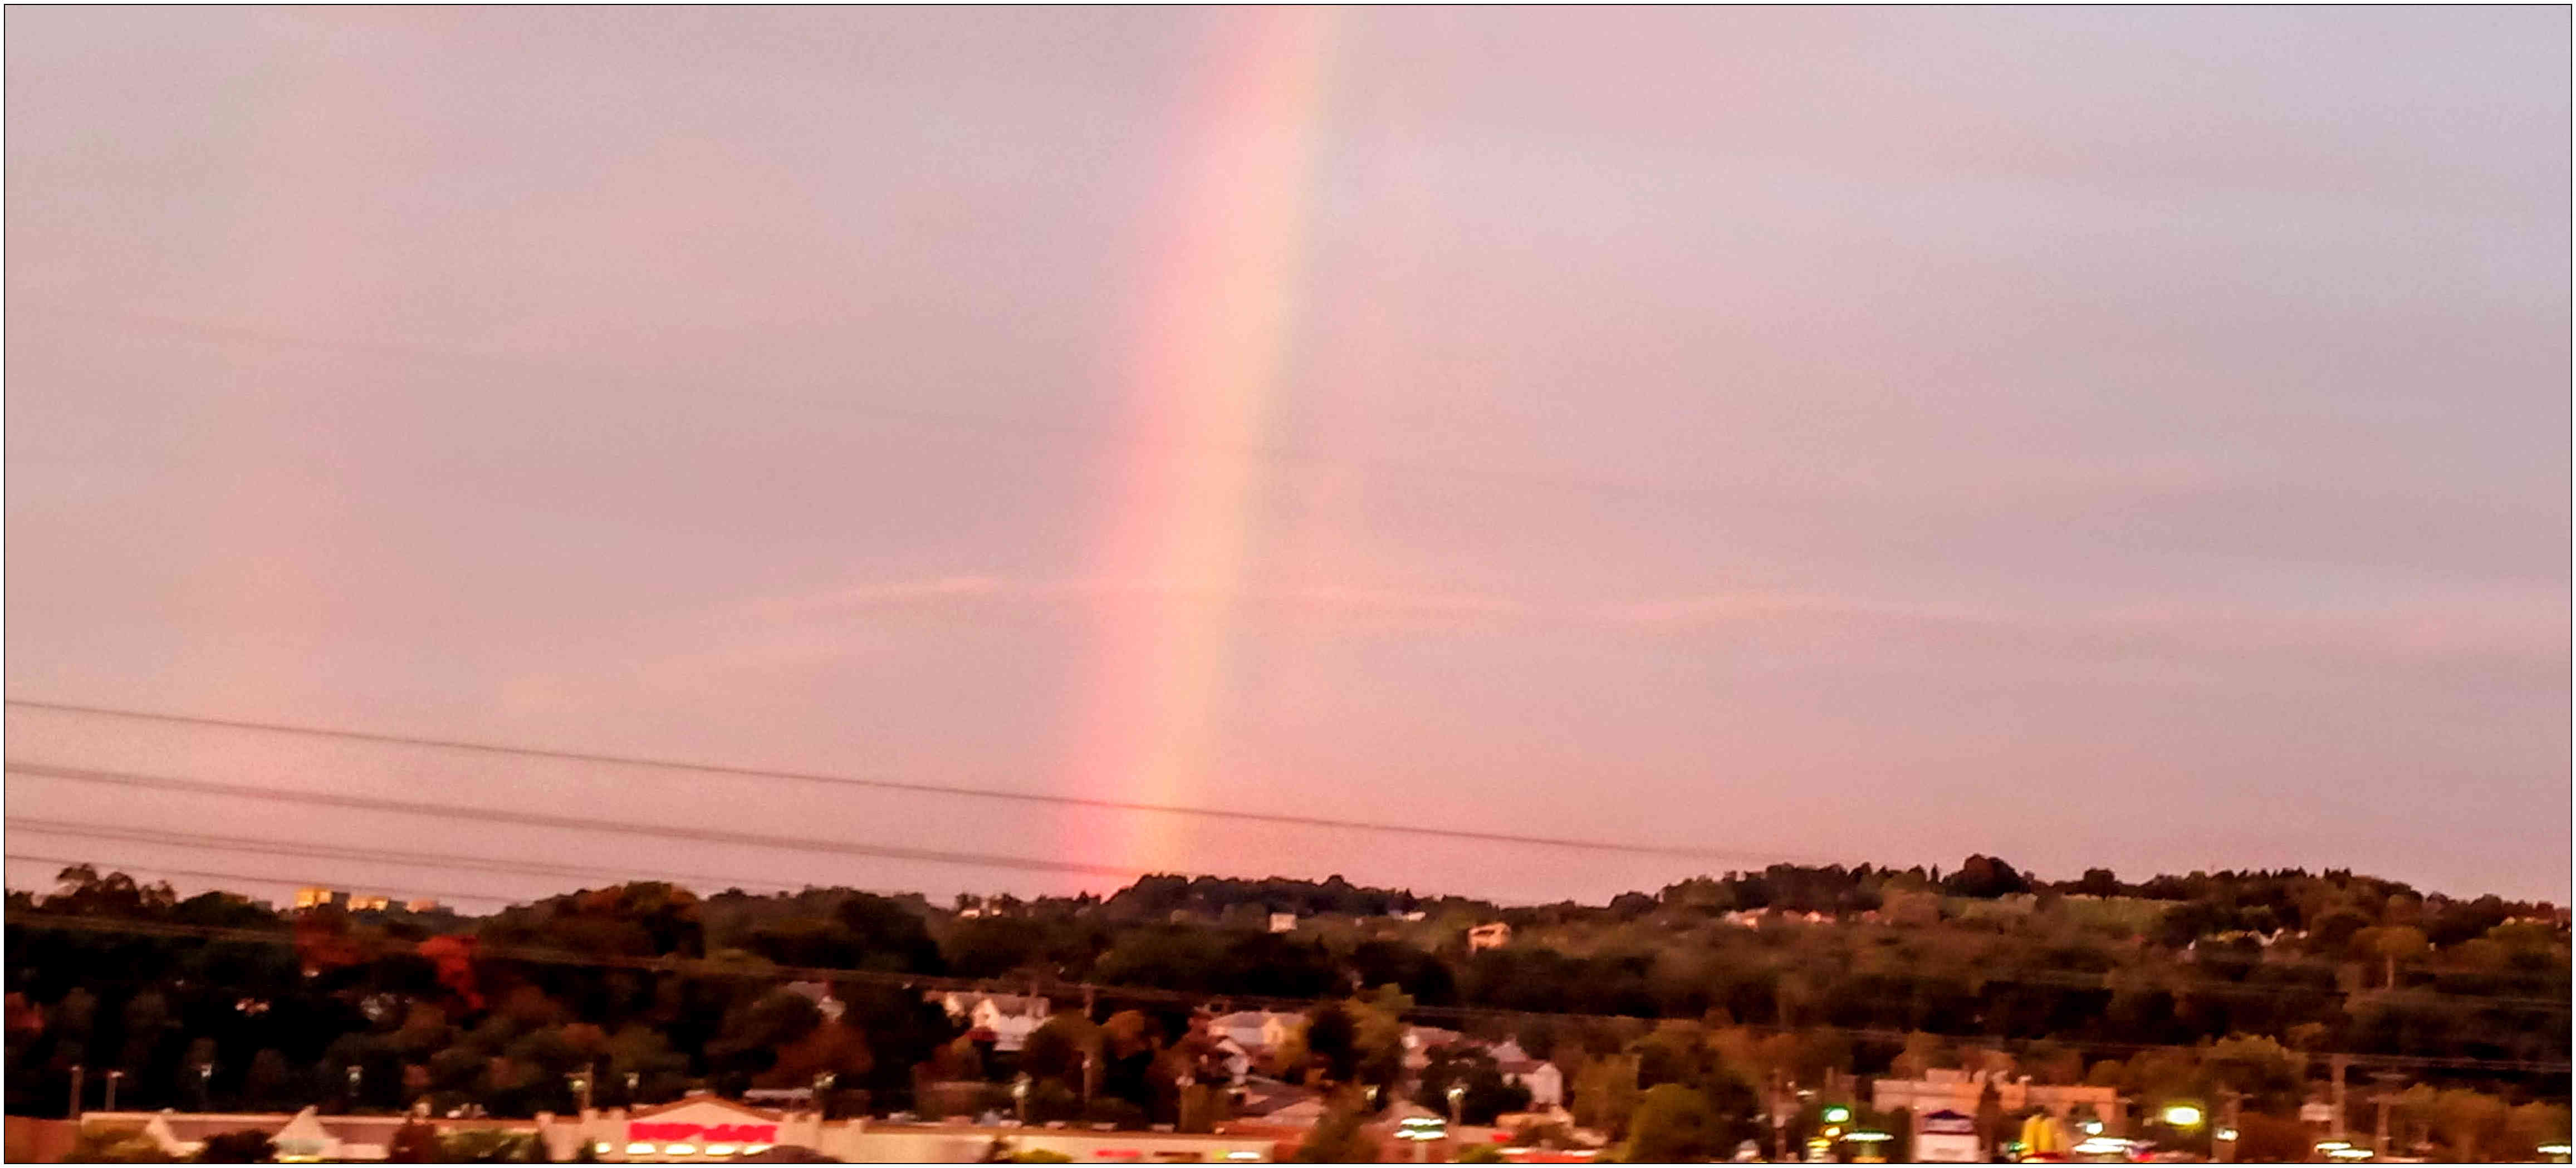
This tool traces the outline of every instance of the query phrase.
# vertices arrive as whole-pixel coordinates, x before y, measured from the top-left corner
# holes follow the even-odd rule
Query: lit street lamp
[[[1450,1124],[1454,1127],[1463,1127],[1462,1110],[1466,1089],[1462,1083],[1454,1083],[1446,1090],[1446,1096],[1450,1106]]]
[[[118,1083],[124,1074],[122,1070],[112,1069],[106,1072],[105,1094],[103,1110],[111,1112],[116,1111],[116,1094]]]

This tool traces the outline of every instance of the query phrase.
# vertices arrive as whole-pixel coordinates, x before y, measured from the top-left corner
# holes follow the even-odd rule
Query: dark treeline
[[[1107,898],[961,897],[953,907],[841,889],[703,896],[655,882],[581,891],[475,918],[445,912],[281,910],[219,892],[190,897],[83,866],[49,894],[11,893],[8,911],[7,1107],[15,1114],[61,1114],[74,1065],[86,1068],[92,1107],[105,1070],[120,1070],[120,1106],[242,1109],[478,1106],[498,1115],[573,1108],[573,1074],[591,1068],[600,1105],[673,1099],[689,1089],[807,1086],[823,1074],[884,1110],[924,1105],[922,1084],[1032,1074],[1059,1085],[1085,1049],[1107,1062],[1098,1103],[1136,1120],[1186,1118],[1176,1074],[1204,1056],[1186,1004],[1117,1000],[1118,986],[1228,998],[1341,999],[1392,992],[1346,1011],[1301,1058],[1320,1068],[1365,1063],[1352,1038],[1410,1015],[1580,1068],[1652,1037],[1657,1020],[1802,1038],[1831,1069],[1868,1076],[2003,1035],[2031,1073],[2074,1080],[2133,1073],[2103,1056],[2141,1043],[2185,1047],[2258,1039],[2273,1051],[2563,1062],[2568,1056],[2568,934],[2556,905],[2436,896],[2351,872],[2229,872],[2122,882],[2106,870],[2051,884],[1986,856],[1952,870],[1781,866],[1688,880],[1600,905],[1510,907],[1325,881],[1147,878]],[[780,967],[990,979],[1082,1008],[1082,984],[1101,988],[1092,1012],[1057,1018],[1014,1059],[977,1044],[919,989],[874,976],[791,986]],[[61,918],[257,931],[270,942],[45,927]],[[2470,1069],[2428,1076],[2563,1099],[2567,1078]],[[685,970],[523,960],[526,947],[606,959],[700,958]],[[1433,1007],[1622,1017],[1633,1021],[1411,1013]],[[1509,944],[1472,951],[1466,930],[1496,920],[1513,926]],[[1917,1034],[1919,1043],[1840,1037],[1866,1030]],[[1463,1052],[1444,1074],[1482,1075]]]

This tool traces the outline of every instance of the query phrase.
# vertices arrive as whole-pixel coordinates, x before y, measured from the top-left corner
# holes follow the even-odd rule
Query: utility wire
[[[956,786],[882,778],[847,776],[636,757],[238,719],[90,706],[10,698],[7,706],[53,712],[552,760],[649,768],[738,777],[1091,809],[1153,813],[1271,824],[1481,842],[1754,864],[1796,861],[1805,857],[1710,849],[1460,829],[1186,805],[1107,799],[992,788]]]
[[[577,967],[611,968],[705,976],[869,984],[935,992],[1020,993],[1033,989],[1025,979],[973,979],[879,971],[763,964],[751,966],[735,962],[670,955],[649,957],[574,953],[536,946],[477,944],[477,958]],[[295,945],[292,932],[37,914],[11,915],[12,926],[102,933]],[[1215,1001],[1288,1011],[1306,1010],[1342,999],[1216,994],[1082,983],[1060,983],[1035,988],[1049,996],[1078,995],[1123,1002],[1152,1002],[1199,1007]],[[2565,1062],[2460,1057],[2357,1054],[2343,1056],[2356,1065],[2452,1069],[2520,1074],[2567,1074],[2572,1068]],[[1519,1011],[1477,1007],[1416,1006],[1407,1013],[1420,1016],[1506,1021],[1526,1019],[1651,1024],[1660,1020],[1633,1016]],[[2205,1053],[2196,1047],[2062,1039],[2050,1040],[1991,1039],[1980,1036],[1940,1035],[1952,1041],[2028,1047],[2046,1044],[2065,1048]],[[1825,1026],[1790,1028],[1751,1026],[1755,1032],[1830,1034],[1863,1041],[1903,1043],[1911,1034],[1905,1031]]]
[[[164,832],[129,827],[94,825],[12,816],[5,819],[7,829],[14,831],[305,859],[341,859],[402,866],[485,871],[509,874],[575,878],[598,877],[624,881],[644,877],[716,888],[733,887],[794,888],[793,881],[575,865],[398,851],[380,848],[351,848],[190,832]],[[514,898],[504,894],[478,894],[475,899],[509,901]]]
[[[67,767],[9,760],[5,769],[10,774],[143,789],[173,791],[273,802],[384,812],[450,820],[545,828],[975,867],[1073,873],[1131,878],[1144,873],[1131,868],[993,854],[940,851],[716,829],[616,822],[535,812],[446,805],[331,792],[296,791],[216,781]]]
[[[259,881],[281,884],[309,886],[314,882],[299,878],[232,871],[208,871],[152,864],[134,866],[152,874],[204,880]],[[508,897],[494,894],[432,889],[406,885],[369,885],[371,889],[406,897],[436,898],[447,901],[510,901]],[[93,864],[94,860],[29,853],[12,850],[5,855],[5,860],[62,865],[66,867]],[[34,918],[11,917],[10,924],[25,924]]]

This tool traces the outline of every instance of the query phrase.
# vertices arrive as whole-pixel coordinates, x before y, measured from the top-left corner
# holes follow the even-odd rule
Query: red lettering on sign
[[[700,1139],[711,1142],[754,1143],[776,1143],[778,1128],[777,1124],[732,1124],[704,1125],[684,1123],[631,1122],[627,1138],[632,1142],[673,1142]]]

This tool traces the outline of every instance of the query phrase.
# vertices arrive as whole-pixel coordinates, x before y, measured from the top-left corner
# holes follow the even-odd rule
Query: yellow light
[[[671,1144],[664,1146],[663,1151],[665,1155],[694,1155],[699,1151],[695,1145],[685,1144]]]
[[[744,1155],[755,1154],[769,1150],[772,1145],[764,1143],[746,1144],[743,1149]]]
[[[625,1154],[630,1156],[639,1155],[649,1155],[655,1152],[655,1145],[647,1142],[633,1142],[626,1145]]]
[[[2178,1127],[2191,1127],[2198,1126],[2204,1118],[2204,1113],[2199,1107],[2188,1104],[2175,1104],[2167,1107],[2161,1113],[2162,1118],[2167,1124]]]
[[[612,1150],[612,1145],[606,1141],[599,1141],[594,1143],[593,1147],[595,1152],[602,1154],[606,1154]]]
[[[2216,1133],[2216,1138],[2222,1141],[2235,1141],[2239,1136],[2237,1129],[2230,1127],[2222,1127]]]
[[[2537,1151],[2545,1155],[2568,1155],[2576,1151],[2576,1147],[2572,1147],[2568,1144],[2550,1144],[2538,1146]]]
[[[729,1156],[734,1154],[737,1150],[734,1145],[726,1144],[708,1145],[704,1154],[711,1156]]]

